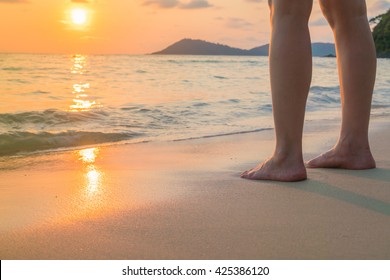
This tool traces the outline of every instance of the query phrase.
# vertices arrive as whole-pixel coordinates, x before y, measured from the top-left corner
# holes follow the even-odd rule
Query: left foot
[[[303,160],[287,159],[280,159],[273,157],[268,160],[249,170],[242,173],[241,178],[249,179],[254,180],[268,180],[275,181],[290,182],[299,181],[307,179],[306,169],[304,165]]]

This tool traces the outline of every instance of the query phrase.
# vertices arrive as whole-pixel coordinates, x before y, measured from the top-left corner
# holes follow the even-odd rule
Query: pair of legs
[[[250,170],[242,173],[241,177],[249,179],[285,181],[297,181],[307,179],[306,170],[302,154],[302,138],[305,110],[307,97],[310,87],[312,71],[312,63],[311,44],[308,23],[312,8],[313,0],[269,0],[271,13],[270,74],[276,141],[275,151],[271,158]],[[375,162],[370,151],[368,133],[372,96],[376,73],[376,57],[375,48],[368,21],[365,0],[320,0],[321,9],[333,31],[335,37],[340,86],[342,101],[342,122],[340,136],[335,146],[329,151],[308,162],[306,166],[310,168],[322,168],[366,169],[375,168]]]

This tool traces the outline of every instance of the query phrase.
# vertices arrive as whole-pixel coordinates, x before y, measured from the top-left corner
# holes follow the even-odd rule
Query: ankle
[[[274,161],[281,163],[283,162],[287,162],[302,163],[303,165],[303,156],[301,151],[289,150],[276,149],[274,153],[272,159],[273,157]]]
[[[369,142],[367,137],[340,137],[334,149],[340,152],[351,153],[371,153],[370,148]]]

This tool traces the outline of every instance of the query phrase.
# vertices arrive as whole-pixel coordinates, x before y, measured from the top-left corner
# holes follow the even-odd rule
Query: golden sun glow
[[[81,26],[86,24],[88,20],[88,12],[86,9],[80,8],[75,8],[71,10],[71,19],[73,24]]]

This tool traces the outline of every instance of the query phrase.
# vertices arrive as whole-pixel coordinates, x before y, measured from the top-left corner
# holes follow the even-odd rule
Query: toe
[[[314,168],[315,165],[313,164],[313,160],[312,160],[305,162],[305,167],[310,168]]]
[[[253,172],[251,171],[255,168],[252,168],[248,170],[241,173],[240,177],[244,177],[243,178],[245,177],[246,178],[250,172]]]
[[[251,169],[243,173],[241,177],[247,179],[251,179],[251,176],[252,178],[254,172],[253,169]]]
[[[320,167],[320,164],[319,163],[324,156],[322,155],[319,156],[306,162],[305,165],[308,168],[316,168]]]

